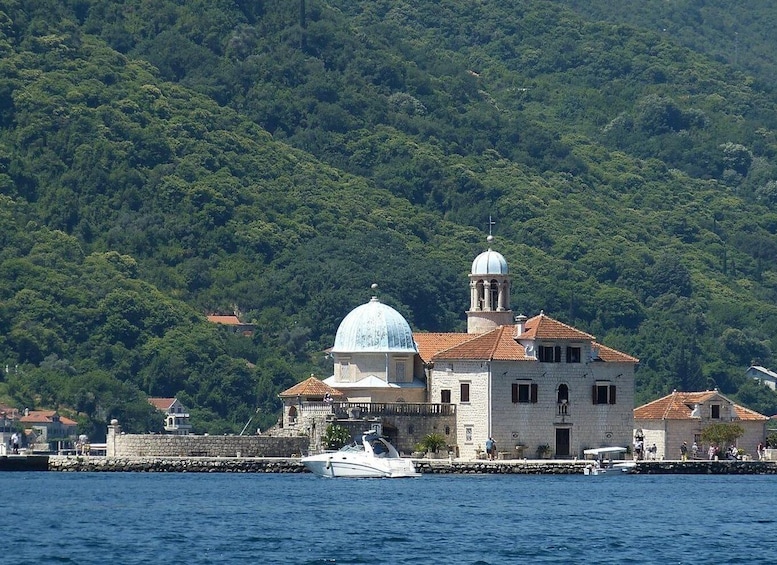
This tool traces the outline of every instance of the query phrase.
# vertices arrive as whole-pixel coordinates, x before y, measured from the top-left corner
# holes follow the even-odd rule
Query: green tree
[[[713,423],[702,429],[701,438],[703,442],[720,447],[722,449],[729,445],[733,445],[738,438],[744,435],[744,430],[740,425],[732,423]]]

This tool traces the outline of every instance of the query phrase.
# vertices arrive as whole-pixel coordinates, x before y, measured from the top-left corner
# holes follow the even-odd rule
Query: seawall
[[[123,472],[258,473],[298,473],[307,472],[299,458],[209,457],[108,457],[48,456],[48,470],[63,472]],[[414,459],[416,469],[423,474],[517,474],[521,475],[550,474],[582,474],[587,462],[580,460],[534,460],[478,461],[421,459]],[[770,461],[639,461],[634,470],[634,474],[777,474],[777,463]]]
[[[168,472],[211,473],[215,472],[226,473],[300,473],[306,471],[298,458],[274,458],[234,457],[230,458],[212,457],[106,457],[50,456],[48,470],[70,472]]]
[[[727,475],[736,474],[766,474],[770,475],[777,474],[777,461],[732,461],[728,460],[722,461],[692,460],[690,461],[640,461],[635,468],[635,473],[640,474],[723,474]]]

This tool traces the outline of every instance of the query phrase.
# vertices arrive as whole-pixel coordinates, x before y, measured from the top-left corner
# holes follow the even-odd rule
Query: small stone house
[[[308,417],[315,414],[331,414],[330,403],[345,400],[345,396],[338,390],[328,385],[312,375],[307,379],[278,394],[283,403],[283,423],[286,428],[308,429],[303,420],[303,414],[307,414]]]
[[[698,448],[698,458],[708,459],[708,444],[704,444],[701,439],[702,431],[708,426],[715,423],[736,423],[744,429],[744,435],[737,440],[736,445],[753,458],[757,458],[757,445],[765,440],[768,417],[735,403],[716,390],[701,392],[675,392],[634,409],[635,437],[643,436],[646,449],[656,443],[658,459],[681,459],[680,447],[684,441],[689,447],[689,457],[691,457],[690,449],[695,441]]]
[[[147,401],[165,415],[164,429],[167,434],[178,435],[188,435],[191,431],[192,427],[189,421],[190,416],[187,410],[182,403],[175,398],[150,397]]]

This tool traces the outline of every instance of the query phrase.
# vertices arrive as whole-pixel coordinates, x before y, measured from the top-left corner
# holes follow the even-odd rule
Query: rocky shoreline
[[[179,472],[202,473],[300,473],[307,472],[298,458],[271,458],[235,457],[231,458],[215,457],[116,457],[49,456],[47,470],[59,472]],[[414,459],[416,469],[423,474],[582,474],[587,462],[580,460],[518,460],[482,461]],[[769,461],[642,461],[637,463],[633,474],[777,474],[777,462]]]

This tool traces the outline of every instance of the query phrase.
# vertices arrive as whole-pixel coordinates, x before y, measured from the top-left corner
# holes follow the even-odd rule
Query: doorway
[[[570,428],[556,428],[556,457],[570,457]]]

